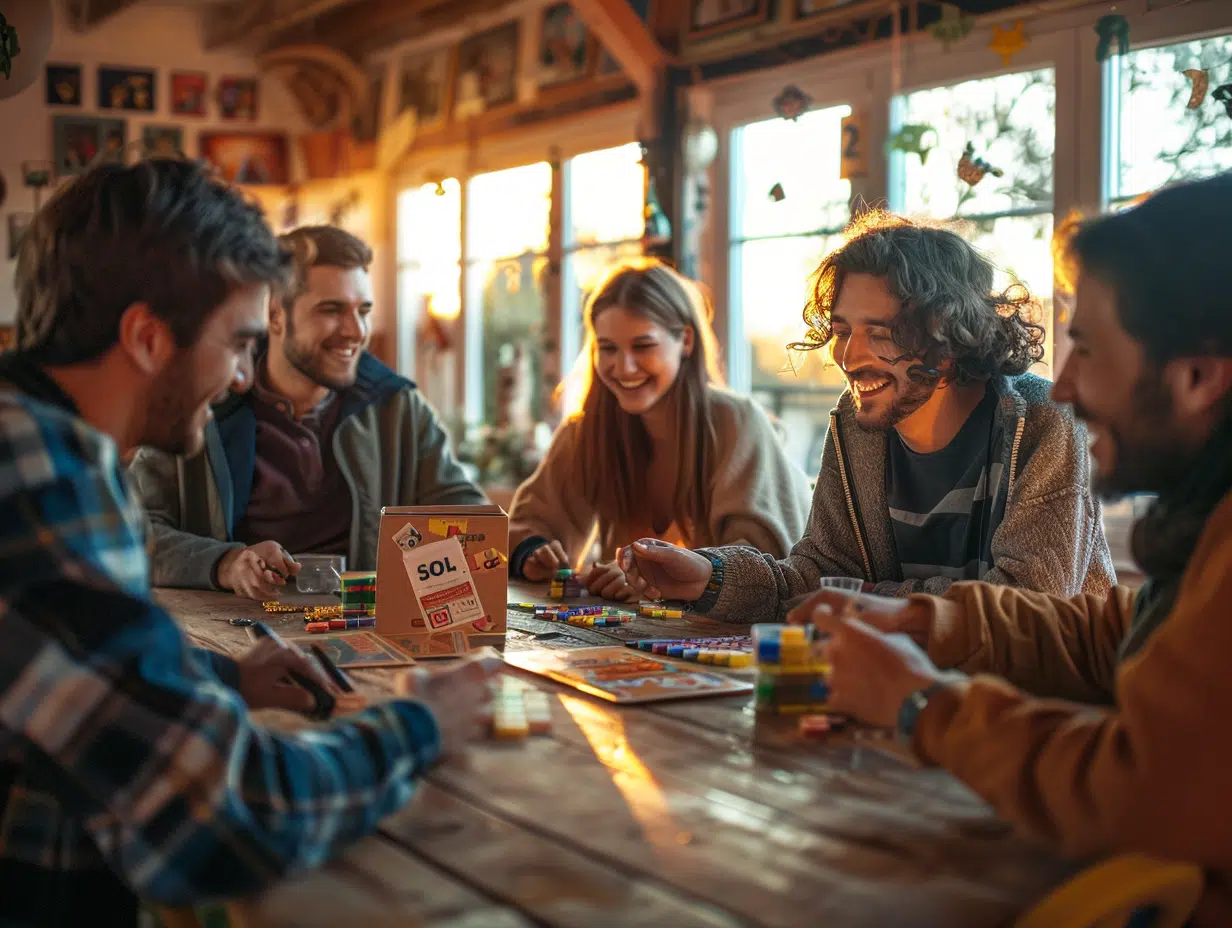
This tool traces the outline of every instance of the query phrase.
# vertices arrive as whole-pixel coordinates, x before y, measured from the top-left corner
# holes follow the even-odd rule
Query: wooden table
[[[748,711],[749,697],[727,697],[619,708],[534,676],[521,675],[553,694],[553,734],[516,744],[484,743],[428,774],[411,805],[384,821],[379,834],[359,843],[320,871],[300,876],[234,908],[248,926],[346,926],[441,925],[490,928],[525,925],[600,926],[907,926],[979,926],[1005,924],[1073,872],[1073,868],[1010,830],[973,794],[942,770],[920,769],[890,742],[857,730],[819,743],[798,738],[791,725],[765,724]],[[247,635],[224,620],[233,616],[263,617],[287,631],[302,624],[297,616],[265,616],[259,606],[224,594],[160,590],[157,596],[198,642],[227,652],[246,649]],[[605,632],[548,623],[510,613],[509,648],[613,642]],[[639,620],[617,632],[638,637],[683,637],[693,633],[742,634],[744,629],[703,621]],[[393,671],[356,672],[364,688],[387,691]],[[532,592],[511,588],[510,600],[531,600]]]

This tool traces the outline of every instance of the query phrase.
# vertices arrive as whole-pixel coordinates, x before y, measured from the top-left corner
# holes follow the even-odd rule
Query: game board
[[[315,644],[323,648],[334,663],[342,669],[365,668],[371,669],[408,666],[414,663],[412,656],[399,649],[372,632],[362,631],[336,635],[316,634],[286,636],[286,640],[307,654],[311,655],[310,646]],[[246,631],[252,640],[259,640],[251,627]]]
[[[607,701],[628,704],[694,697],[748,693],[753,689],[752,683],[738,678],[681,665],[621,645],[571,650],[532,650],[507,653],[504,658],[511,665],[546,676]]]

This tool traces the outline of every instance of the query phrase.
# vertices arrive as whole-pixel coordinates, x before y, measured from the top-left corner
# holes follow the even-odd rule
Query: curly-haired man
[[[1039,308],[1021,284],[996,292],[993,265],[955,232],[879,212],[860,217],[847,231],[844,243],[822,260],[804,317],[809,331],[800,349],[827,347],[850,384],[834,410],[806,533],[782,562],[748,548],[703,549],[693,552],[638,542],[623,556],[633,578],[653,595],[693,601],[694,611],[740,621],[773,621],[785,599],[816,589],[821,576],[857,577],[878,594],[942,593],[955,581],[977,579],[1063,595],[1106,592],[1115,580],[1098,502],[1089,489],[1089,459],[1085,430],[1070,410],[1049,400],[1049,382],[1026,371],[1043,356],[1044,329],[1033,318]]]

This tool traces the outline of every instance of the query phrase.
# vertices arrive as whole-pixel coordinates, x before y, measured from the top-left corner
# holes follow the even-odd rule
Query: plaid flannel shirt
[[[189,647],[175,622],[150,600],[142,511],[129,495],[115,443],[80,420],[51,380],[28,364],[16,377],[10,355],[0,367],[0,379],[20,389],[0,389],[0,924],[20,926],[133,923],[137,897],[177,906],[256,891],[289,872],[318,865],[409,799],[414,779],[439,752],[437,725],[425,706],[393,700],[326,727],[288,736],[253,723],[240,696],[218,676],[235,670],[228,660]]]

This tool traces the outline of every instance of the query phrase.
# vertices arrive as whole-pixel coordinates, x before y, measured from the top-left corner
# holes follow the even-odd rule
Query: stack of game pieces
[[[827,714],[813,714],[800,716],[798,724],[798,731],[802,736],[809,737],[823,738],[833,731],[842,729],[847,724],[844,717]]]
[[[829,691],[827,681],[829,667],[815,657],[812,637],[812,627],[794,626],[779,624],[759,624],[753,626],[753,651],[758,673],[755,690],[754,704],[758,711],[781,713],[816,712],[825,709]]]
[[[752,638],[748,636],[723,636],[721,637],[682,639],[647,639],[627,643],[627,646],[677,659],[736,668],[749,667],[752,663]]]
[[[491,725],[493,737],[500,740],[521,740],[530,735],[545,735],[550,733],[551,727],[550,701],[547,693],[520,683],[508,677],[500,676],[492,683],[492,720]]]
[[[587,591],[572,569],[563,568],[556,571],[549,587],[549,597],[556,600],[567,599],[576,599],[587,595]]]
[[[639,612],[641,616],[655,618],[682,618],[684,614],[683,610],[678,608],[668,608],[661,603],[649,602],[641,602],[639,605]]]
[[[307,616],[309,620],[305,627],[306,631],[314,633],[375,627],[376,579],[375,572],[352,571],[341,574],[341,607],[322,607],[314,615],[311,611]],[[340,610],[337,615],[330,614],[334,608]]]
[[[550,606],[542,604],[533,604],[532,608],[536,617],[550,621],[556,621],[581,626],[606,627],[623,625],[633,618],[632,614],[610,606]]]

